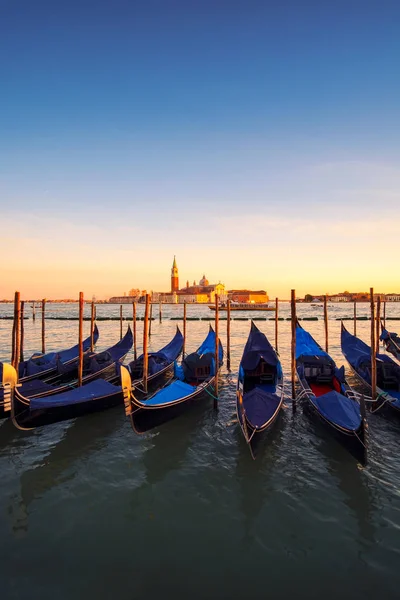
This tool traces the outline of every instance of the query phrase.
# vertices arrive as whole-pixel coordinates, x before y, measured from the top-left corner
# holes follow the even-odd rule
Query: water
[[[322,428],[309,420],[300,407],[294,415],[289,398],[282,416],[256,461],[252,461],[237,424],[232,423],[235,407],[235,380],[250,321],[232,322],[232,378],[224,371],[218,412],[213,411],[212,400],[207,399],[184,416],[147,435],[135,436],[121,408],[25,433],[15,430],[7,420],[0,423],[0,567],[1,597],[7,599],[109,599],[126,600],[158,597],[236,599],[248,594],[253,598],[315,598],[324,594],[339,594],[345,598],[399,598],[400,462],[400,423],[377,415],[369,415],[370,441],[369,463],[365,470]],[[46,321],[47,351],[77,343],[77,322],[50,321]],[[352,316],[352,305],[329,308],[330,351],[339,365],[343,363],[339,345],[340,315]],[[158,349],[172,337],[177,321],[152,322],[151,350]],[[39,312],[36,322],[25,321],[25,347],[27,355],[40,349],[41,324]],[[304,326],[323,344],[322,307],[298,306],[298,316],[319,316],[319,322],[304,322]],[[279,348],[285,372],[290,372],[290,321],[279,322]],[[119,338],[119,322],[100,321],[99,351]],[[208,322],[188,321],[188,351],[195,349],[206,335]],[[0,360],[10,360],[11,321],[0,321]],[[47,313],[77,314],[77,305],[48,305]],[[263,320],[257,324],[274,341],[274,322]],[[370,322],[358,321],[358,334],[368,342]],[[210,315],[208,307],[189,306],[188,316]],[[98,315],[119,314],[119,306],[98,306]],[[182,307],[170,306],[163,309],[164,316],[181,314]],[[386,314],[400,316],[400,306],[389,304]],[[220,322],[221,338],[225,344],[226,321]],[[289,316],[289,304],[281,304],[281,316]],[[0,314],[12,314],[10,305],[1,305]],[[359,315],[368,313],[367,304],[358,306]],[[400,322],[388,322],[389,329],[400,329]],[[123,313],[130,316],[131,307],[125,305]],[[138,323],[138,333],[141,338],[142,323]]]

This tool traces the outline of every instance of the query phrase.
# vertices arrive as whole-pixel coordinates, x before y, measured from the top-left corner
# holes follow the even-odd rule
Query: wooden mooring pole
[[[14,317],[13,330],[12,337],[13,335],[12,344],[12,365],[18,372],[18,367],[20,352],[20,320],[21,316],[20,313],[21,309],[20,300],[20,292],[16,291],[14,297]]]
[[[327,299],[327,295],[324,295],[324,302],[323,306],[324,318],[325,340],[325,350],[328,354],[329,341],[328,343],[328,320]]]
[[[295,290],[292,289],[291,292],[291,369],[292,391],[292,407],[294,412],[296,409],[296,390],[295,386],[296,368],[296,301]]]
[[[32,320],[35,321],[36,317],[36,305],[35,301],[33,301],[32,308]]]
[[[19,362],[23,362],[24,358],[24,310],[25,302],[21,300],[20,320],[21,326],[20,341],[20,345]]]
[[[138,359],[137,358],[137,341],[136,320],[136,302],[134,301],[132,306],[133,310],[133,333],[134,353],[134,360]]]
[[[186,301],[184,301],[183,310],[183,341],[182,354],[183,358],[185,358],[186,350],[186,343],[187,323],[187,308]]]
[[[149,327],[148,334],[149,338],[151,337],[152,323],[153,305],[150,301],[150,310],[149,323]]]
[[[94,332],[95,312],[95,305],[93,300],[91,303],[91,317],[90,336],[91,340],[90,345],[90,349],[92,353],[94,350]]]
[[[354,301],[354,315],[353,319],[354,327],[354,336],[356,336],[357,332],[356,322],[357,316],[357,310],[356,305],[357,307],[356,301]]]
[[[219,299],[218,294],[215,294],[215,375],[214,398],[214,409],[217,410],[218,408],[218,388],[219,354]]]
[[[380,323],[381,307],[381,299],[379,295],[377,299],[376,314],[376,354],[380,354],[379,353]]]
[[[159,302],[159,323],[162,323],[162,304],[160,299]]]
[[[84,299],[83,292],[79,292],[79,318],[78,341],[79,350],[78,367],[78,387],[82,386],[83,372],[83,321],[84,303]]]
[[[370,295],[371,317],[371,385],[372,391],[371,395],[373,401],[376,397],[376,385],[377,381],[376,374],[376,355],[375,332],[375,314],[374,293],[373,288],[370,288]]]
[[[279,305],[279,301],[277,297],[275,300],[275,349],[278,354],[278,319]]]
[[[383,325],[386,330],[386,296],[383,303]]]
[[[231,310],[231,301],[229,298],[227,301],[227,368],[229,372],[231,369],[231,365],[230,346],[230,332]]]
[[[143,336],[143,389],[145,394],[147,394],[148,365],[148,348],[149,326],[149,311],[150,295],[146,293],[145,313],[144,317]]]
[[[42,354],[45,354],[45,313],[46,299],[42,299]]]
[[[121,303],[120,308],[120,340],[122,340],[123,328],[123,308]]]

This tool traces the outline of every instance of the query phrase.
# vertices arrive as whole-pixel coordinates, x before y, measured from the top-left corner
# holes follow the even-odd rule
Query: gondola
[[[367,444],[365,410],[364,400],[360,396],[360,402],[357,401],[359,396],[354,392],[346,381],[344,367],[338,368],[329,354],[325,352],[309,333],[297,322],[296,327],[296,368],[298,380],[302,388],[299,398],[305,398],[307,402],[306,407],[323,422],[341,443],[359,460],[364,464],[367,459]]]
[[[380,337],[381,341],[383,341],[386,351],[392,354],[396,359],[400,361],[400,336],[396,333],[387,331],[382,324],[382,332]]]
[[[85,384],[99,378],[107,380],[118,379],[119,375],[118,364],[121,364],[133,345],[133,335],[129,325],[125,336],[116,344],[104,351],[99,353],[91,353],[84,355],[83,366],[83,374],[82,383]],[[58,363],[57,374],[55,374],[44,381],[40,379],[31,379],[22,383],[19,387],[20,394],[26,398],[44,397],[65,392],[78,386],[78,361],[77,359],[66,365]]]
[[[57,374],[59,364],[68,365],[77,359],[79,354],[79,344],[65,350],[43,354],[37,353],[33,355],[27,360],[20,363],[18,368],[19,380],[22,383],[34,379],[44,379],[52,375]],[[91,346],[91,335],[83,341],[83,348],[84,352],[89,351]],[[99,331],[95,323],[93,334],[93,341],[95,345],[99,337]]]
[[[236,403],[237,417],[243,434],[253,459],[256,457],[256,450],[263,434],[270,429],[277,419],[281,409],[284,397],[283,375],[280,361],[277,354],[266,337],[256,326],[252,320],[250,331],[239,368]]]
[[[384,408],[388,408],[398,414],[400,413],[400,367],[392,358],[385,354],[376,354],[376,375],[377,383],[376,387],[377,397],[371,405],[371,412],[377,412]],[[349,333],[342,322],[341,337],[341,343],[342,351],[350,366],[357,377],[371,391],[371,348],[359,338]]]
[[[125,405],[126,413],[130,418],[133,430],[138,434],[142,434],[180,415],[193,403],[205,396],[212,397],[215,380],[215,333],[210,325],[209,333],[197,351],[183,359],[181,365],[174,363],[174,380],[151,396],[141,400],[137,397],[135,390],[133,390],[130,402]],[[223,348],[219,340],[219,367],[223,361]]]
[[[156,385],[173,367],[175,362],[182,352],[184,338],[178,326],[175,335],[169,343],[158,351],[154,352],[148,353],[148,374],[147,383],[149,387]],[[140,355],[137,359],[130,362],[127,366],[131,376],[132,382],[132,386],[140,396],[144,392],[142,388],[143,370],[143,355]]]
[[[8,365],[6,366],[14,370],[14,380],[11,386],[11,418],[14,425],[21,430],[27,430],[61,421],[75,418],[87,414],[104,410],[120,404],[125,404],[130,401],[131,387],[131,381],[129,372],[124,366],[120,365],[120,385],[114,385],[102,379],[98,379],[80,387],[55,395],[28,399],[21,394],[17,385],[17,378],[16,371]]]

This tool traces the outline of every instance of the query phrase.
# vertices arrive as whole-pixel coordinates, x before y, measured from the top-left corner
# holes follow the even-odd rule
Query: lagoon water
[[[223,369],[218,413],[213,410],[212,399],[206,398],[184,416],[145,436],[134,435],[122,407],[29,432],[18,432],[9,421],[0,422],[0,575],[2,599],[80,600],[85,598],[130,600],[166,597],[199,599],[282,598],[398,598],[400,594],[400,420],[369,414],[370,449],[368,466],[364,468],[318,424],[311,422],[300,406],[293,415],[288,377],[286,408],[256,461],[252,460],[234,418],[236,374],[251,321],[232,321],[232,374]],[[47,351],[68,347],[77,342],[77,321],[46,321]],[[182,306],[163,306],[164,321],[159,324],[155,305],[150,348],[154,351],[170,340],[178,323],[167,318],[181,314]],[[344,361],[340,351],[340,316],[352,316],[352,305],[330,305],[329,314],[330,352],[340,366]],[[25,355],[40,350],[41,329],[40,310],[34,323],[28,307],[25,325]],[[298,316],[318,316],[320,320],[302,323],[321,344],[325,341],[321,306],[298,305]],[[286,375],[290,374],[290,321],[279,321],[279,350]],[[118,321],[99,321],[99,350],[105,349],[119,339]],[[194,350],[207,334],[207,321],[188,321],[187,351]],[[10,359],[11,321],[0,321],[0,361]],[[77,305],[47,305],[47,315],[77,315]],[[273,343],[275,322],[268,320],[257,323]],[[99,305],[98,316],[119,315],[119,306]],[[188,306],[188,316],[212,316],[207,307]],[[370,322],[357,321],[358,334],[368,342]],[[387,304],[387,316],[400,316],[400,305]],[[400,331],[400,321],[387,321],[388,329]],[[13,313],[11,305],[0,305],[0,315]],[[281,303],[280,315],[289,317],[289,304]],[[225,345],[226,321],[220,321],[221,339]],[[366,304],[358,306],[359,315],[369,313]],[[125,315],[131,317],[131,306],[123,306]],[[141,340],[142,323],[138,322],[138,336]],[[90,324],[85,322],[85,336]]]

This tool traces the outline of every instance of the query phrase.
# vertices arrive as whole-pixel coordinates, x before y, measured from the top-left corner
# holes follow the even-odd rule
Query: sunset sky
[[[400,1],[338,0],[334,1],[129,0],[0,0],[1,103],[0,118],[0,153],[1,257],[0,298],[10,297],[17,288],[24,297],[75,297],[81,289],[87,297],[120,295],[132,288],[168,291],[171,264],[175,253],[182,285],[205,274],[212,284],[220,280],[229,288],[264,288],[273,297],[287,298],[292,287],[298,294],[364,290],[372,286],[380,292],[400,292],[398,240],[400,231]]]

